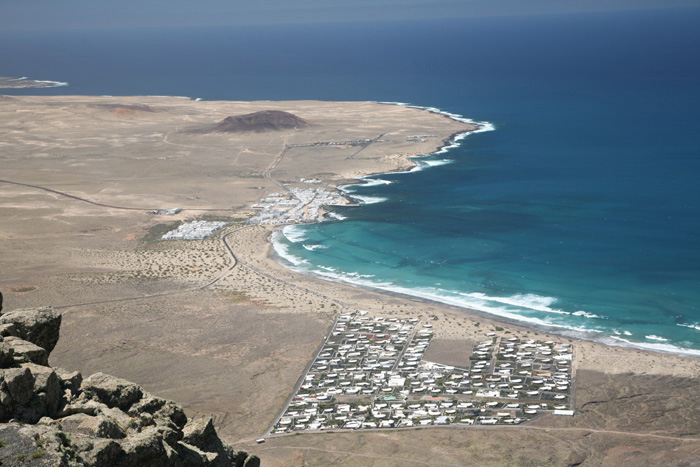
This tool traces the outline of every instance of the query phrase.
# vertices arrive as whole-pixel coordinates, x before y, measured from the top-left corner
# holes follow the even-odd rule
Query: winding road
[[[75,200],[97,206],[112,209],[136,211],[146,212],[158,210],[164,208],[154,208],[117,206],[104,203],[97,202],[68,193],[37,185],[30,184],[1,179],[0,178],[0,183],[10,184],[11,185],[22,186],[44,191],[55,194]],[[235,209],[229,208],[182,208],[183,210],[194,211],[232,211]]]

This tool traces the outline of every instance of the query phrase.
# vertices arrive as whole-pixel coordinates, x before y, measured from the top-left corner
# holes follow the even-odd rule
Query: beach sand
[[[254,213],[248,207],[284,184],[306,188],[300,178],[317,178],[328,190],[359,176],[409,168],[411,157],[435,151],[455,134],[475,128],[426,111],[365,102],[198,102],[179,97],[7,97],[0,108],[0,124],[7,129],[0,144],[1,183],[0,188],[0,288],[5,296],[5,309],[53,304],[64,314],[60,341],[50,358],[53,365],[90,373],[102,371],[137,382],[151,392],[177,401],[193,416],[212,416],[220,433],[229,442],[261,455],[264,465],[574,465],[659,465],[689,465],[700,448],[700,396],[697,389],[700,359],[571,339],[500,321],[472,311],[361,288],[297,273],[280,264],[270,242],[275,227],[248,225],[243,221]],[[338,312],[366,309],[372,316],[417,317],[436,331],[433,358],[455,363],[489,332],[516,337],[560,340],[573,343],[577,417],[541,417],[524,428],[462,429],[325,434],[277,438],[259,446],[254,443],[274,419]],[[186,131],[212,125],[226,117],[268,109],[285,110],[314,123],[307,129],[265,133],[191,135]],[[176,223],[205,216],[229,220],[231,225],[208,240],[159,242],[153,236]],[[183,208],[176,216],[151,216],[148,209]],[[312,145],[319,142],[346,143],[366,139],[382,140],[363,147],[350,144]],[[235,255],[235,261],[222,242],[224,234]],[[419,142],[413,135],[433,135]]]

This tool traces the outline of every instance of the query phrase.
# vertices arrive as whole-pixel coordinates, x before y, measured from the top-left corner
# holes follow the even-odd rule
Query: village
[[[321,187],[314,189],[289,188],[287,193],[272,193],[258,203],[254,204],[250,208],[261,211],[256,215],[247,221],[252,224],[263,225],[293,224],[317,222],[323,214],[322,207],[330,205],[347,205],[347,200],[337,193],[328,191]],[[304,183],[309,181],[302,179]],[[313,179],[310,183],[316,183]]]
[[[198,240],[205,239],[227,226],[229,224],[225,222],[200,220],[185,223],[161,236],[161,240]]]
[[[287,405],[271,428],[269,435],[282,435],[302,431],[405,428],[435,425],[511,425],[523,423],[543,413],[573,416],[572,369],[573,348],[568,344],[503,336],[488,332],[482,341],[474,343],[469,361],[462,368],[428,361],[423,358],[434,336],[431,324],[420,324],[417,318],[407,319],[372,317],[363,311],[339,315]]]

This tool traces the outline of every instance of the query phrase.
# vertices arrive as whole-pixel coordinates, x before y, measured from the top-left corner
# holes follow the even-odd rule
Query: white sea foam
[[[298,243],[308,239],[305,236],[306,232],[302,227],[295,225],[289,225],[282,229],[284,235],[290,242],[294,243]]]
[[[464,132],[454,135],[449,143],[433,153],[426,155],[440,155],[448,152],[448,151],[461,145],[460,141],[474,133],[481,133],[495,130],[495,126],[489,122],[478,122],[458,114],[449,112],[433,107],[429,107],[419,106],[401,102],[377,102],[381,104],[402,106],[402,107],[418,109],[445,116],[456,121],[469,124],[473,124],[479,126],[476,130]],[[422,170],[419,164],[408,172]]]
[[[321,245],[307,245],[305,244],[301,246],[310,251],[313,251],[319,249],[327,249],[328,247],[329,246]]]
[[[352,197],[357,199],[359,200],[364,204],[374,204],[382,202],[387,200],[387,198],[383,197],[378,197],[353,194],[352,193]]]
[[[426,160],[420,161],[427,166],[432,167],[440,166],[449,164],[454,162],[454,160],[446,159],[443,159],[439,160]]]
[[[375,186],[388,185],[392,183],[392,182],[387,180],[376,178],[361,178],[357,180],[360,180],[366,182],[364,183],[358,184],[359,186],[368,187]]]
[[[686,355],[700,356],[700,350],[690,349],[669,344],[657,343],[646,343],[635,342],[615,336],[610,336],[610,340],[604,340],[604,342],[613,345],[617,345],[627,347],[631,347],[662,352]]]
[[[598,315],[581,310],[575,312],[573,312],[572,315],[577,316],[581,316],[592,319],[596,318],[601,319],[603,318],[599,315]]]
[[[375,275],[369,274],[361,274],[358,272],[352,272],[346,274],[351,277],[362,278],[370,278],[375,277]]]
[[[482,132],[495,130],[495,127],[489,122],[477,122],[458,114],[449,112],[433,107],[429,107],[419,106],[401,102],[377,102],[381,104],[402,106],[408,108],[413,108],[427,111],[433,113],[440,114],[459,122],[478,125],[481,127],[474,131],[464,134],[465,136],[470,133]]]
[[[287,245],[283,242],[282,238],[284,235],[280,230],[273,232],[271,241],[273,246],[273,248],[278,255],[293,265],[298,267],[304,264],[308,264],[308,261],[302,258],[296,256],[290,253]]]
[[[700,325],[699,323],[689,324],[683,324],[679,323],[676,325],[683,327],[694,329],[700,331]]]
[[[353,273],[342,273],[334,269],[323,266],[319,266],[314,272],[321,276],[337,281],[408,295],[444,303],[450,305],[475,310],[509,319],[515,321],[580,333],[599,333],[603,331],[579,326],[574,326],[552,323],[536,317],[524,316],[506,306],[494,305],[495,300],[490,300],[491,297],[481,294],[459,294],[462,296],[456,296],[444,290],[432,288],[409,288],[398,286],[390,282],[380,282],[367,280],[370,276]],[[303,271],[309,271],[305,267]]]
[[[460,295],[476,298],[482,300],[496,302],[518,307],[530,309],[543,312],[567,315],[571,314],[571,313],[561,310],[551,308],[550,306],[558,300],[553,297],[540,296],[535,294],[519,294],[508,297],[496,297],[488,296],[482,293],[476,292],[474,293],[460,293]]]
[[[399,171],[391,172],[392,175],[399,174],[406,174],[418,172],[428,168],[440,166],[449,164],[454,162],[454,160],[448,159],[440,159],[436,160],[430,159],[413,159],[415,165],[409,169],[405,171]],[[437,152],[433,154],[440,154]]]
[[[660,341],[665,342],[669,340],[667,339],[659,336],[653,335],[646,335],[645,338],[651,340],[652,340]]]
[[[589,338],[593,334],[603,334],[603,330],[582,326],[576,326],[554,323],[535,317],[524,315],[508,306],[524,307],[539,311],[569,313],[553,309],[549,306],[556,302],[556,298],[529,294],[516,295],[511,297],[490,297],[484,294],[476,293],[454,295],[448,291],[436,288],[408,288],[399,286],[387,281],[370,280],[375,276],[361,274],[357,272],[343,273],[331,267],[325,266],[312,267],[308,262],[290,254],[286,248],[279,243],[279,237],[273,236],[273,244],[277,253],[293,265],[291,269],[306,273],[311,272],[331,280],[407,295],[443,303],[454,306],[473,310],[532,325],[557,329],[562,334],[577,337]],[[637,343],[618,337],[621,333],[615,329],[613,336],[596,338],[611,345],[622,345],[680,354],[700,355],[700,350],[688,349],[664,343]],[[631,332],[624,330],[622,334],[632,336]]]
[[[410,108],[425,110],[429,112],[446,116],[459,122],[478,125],[477,130],[459,133],[453,136],[449,143],[432,153],[423,156],[430,156],[441,155],[449,152],[449,150],[460,146],[460,142],[470,134],[496,130],[495,127],[491,122],[478,122],[454,113],[443,111],[434,107],[424,107],[401,102],[384,102],[380,101],[379,104],[394,105]],[[414,159],[412,160],[417,163],[410,169],[406,171],[401,171],[391,172],[392,175],[397,174],[404,174],[417,172],[428,168],[447,164],[454,161],[448,159],[436,160]],[[372,186],[375,179],[362,177],[357,180],[369,181],[369,183],[362,183],[339,186],[338,189],[347,193],[354,193],[348,188],[356,185]],[[388,181],[382,181],[382,183],[392,183]]]
[[[336,219],[337,220],[345,220],[348,218],[345,216],[343,216],[335,212],[329,212],[327,215],[332,218]]]
[[[34,82],[48,85],[43,87],[58,87],[67,86],[70,84],[66,82],[65,82],[45,80],[30,80]],[[22,81],[29,80],[29,78],[25,76],[25,77],[16,78],[8,80],[9,81]]]
[[[32,80],[38,83],[43,83],[48,85],[44,87],[58,87],[67,86],[70,84],[67,82],[54,81],[44,80]]]

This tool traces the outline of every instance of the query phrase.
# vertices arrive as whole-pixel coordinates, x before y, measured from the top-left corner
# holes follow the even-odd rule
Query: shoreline
[[[283,267],[297,273],[333,283],[341,283],[393,297],[397,297],[446,307],[506,324],[519,326],[567,338],[592,342],[611,347],[617,347],[692,358],[700,358],[700,350],[684,348],[663,342],[653,343],[638,343],[603,331],[599,332],[562,325],[532,322],[453,303],[435,298],[423,296],[409,291],[404,292],[367,284],[363,284],[341,277],[333,278],[314,271],[302,271],[288,256],[294,255],[279,253],[274,234],[270,236],[270,246],[275,256],[274,260]],[[353,179],[355,183],[340,183],[334,187],[348,200],[359,201],[358,205],[379,203],[385,201],[384,198],[356,195],[345,189],[354,186],[371,186],[373,182],[391,184],[379,177],[383,175],[406,174],[430,168],[431,164],[421,165],[421,159],[448,153],[450,149],[460,147],[461,141],[471,134],[490,131],[495,131],[495,126],[489,122],[477,122],[459,115],[446,112],[434,107],[426,107],[397,102],[375,102],[384,105],[393,105],[421,110],[440,115],[458,122],[477,125],[477,129],[453,134],[441,145],[435,151],[415,156],[408,156],[403,159],[413,165],[408,169],[399,168],[388,172],[370,173]],[[329,216],[338,221],[344,221],[345,217],[327,210],[320,222],[324,222]],[[284,227],[294,226],[298,224],[291,224],[284,226],[277,226],[274,231],[283,236]],[[451,160],[444,158],[443,163],[449,164]],[[603,335],[598,338],[594,337],[599,333]]]
[[[31,79],[25,76],[17,78],[13,77],[0,77],[0,89],[38,89],[62,87],[69,86],[68,82],[45,80],[39,80]]]
[[[577,341],[585,341],[610,347],[614,347],[688,358],[700,359],[700,351],[693,352],[692,348],[690,352],[676,351],[650,347],[666,345],[649,343],[650,348],[621,338],[617,339],[613,336],[608,336],[598,339],[594,337],[596,333],[576,330],[561,331],[554,325],[531,323],[475,309],[412,294],[359,284],[340,279],[335,280],[313,271],[300,271],[284,264],[284,262],[290,262],[278,254],[273,245],[271,240],[271,249],[274,253],[271,259],[282,267],[295,273],[334,284],[341,284],[394,298],[398,298],[418,303],[423,303],[450,309],[506,325],[520,327],[543,333]],[[277,226],[276,231],[282,230],[284,226]]]
[[[280,228],[266,226],[240,232],[234,242],[240,249],[239,257],[245,265],[254,265],[256,271],[274,278],[277,284],[289,290],[310,290],[316,298],[308,297],[318,307],[325,302],[325,311],[322,306],[320,311],[334,317],[342,309],[333,307],[333,303],[347,309],[368,311],[370,316],[417,317],[432,324],[436,339],[460,348],[482,340],[487,332],[504,332],[515,337],[554,340],[561,340],[574,344],[574,371],[597,371],[612,375],[618,374],[658,375],[691,378],[695,378],[700,370],[700,361],[697,357],[624,346],[617,346],[576,336],[562,334],[552,330],[506,320],[490,314],[412,296],[336,281],[312,273],[301,273],[281,263],[270,239],[271,235]],[[252,288],[239,289],[270,306],[270,313],[288,313],[291,302],[281,297],[284,293],[260,289],[253,284]]]
[[[394,135],[388,146],[373,147],[359,159],[350,162],[343,152],[329,160],[318,159],[326,164],[320,168],[317,161],[299,168],[299,155],[294,155],[278,173],[285,180],[297,180],[301,177],[314,176],[314,170],[326,176],[327,186],[342,190],[346,186],[381,182],[381,175],[399,172],[410,173],[424,167],[420,159],[440,157],[456,146],[471,133],[494,130],[493,125],[487,122],[478,123],[438,109],[391,103],[378,104],[368,101],[356,102],[288,101],[281,102],[197,101],[187,97],[155,97],[131,96],[110,98],[108,102],[115,105],[149,104],[167,111],[154,114],[146,113],[125,117],[114,113],[111,109],[92,105],[104,103],[105,98],[98,96],[27,96],[16,99],[12,105],[19,108],[25,105],[47,105],[46,116],[36,119],[40,122],[47,120],[53,110],[52,103],[59,102],[81,109],[72,116],[76,123],[83,124],[89,113],[99,112],[104,118],[103,126],[113,128],[116,122],[125,128],[125,134],[132,135],[130,128],[142,126],[144,122],[152,122],[154,130],[160,130],[156,143],[149,135],[143,135],[143,144],[147,144],[151,152],[160,156],[151,161],[169,168],[171,160],[186,167],[186,156],[193,148],[189,142],[177,140],[178,125],[191,125],[193,117],[204,123],[216,121],[226,115],[248,112],[261,108],[280,107],[296,109],[302,116],[315,115],[326,116],[329,110],[335,113],[341,110],[349,123],[368,114],[367,110],[377,110],[379,120],[370,120],[371,126],[361,136],[353,133],[353,137],[375,138],[390,129]],[[517,319],[509,319],[468,306],[432,299],[428,297],[407,293],[402,295],[422,303],[438,303],[443,307],[475,314],[502,322],[584,339],[590,342],[601,342],[610,347],[643,349],[659,353],[678,355],[692,355],[692,353],[661,348],[658,342],[649,347],[623,341],[614,342],[578,332],[563,332],[550,326],[540,326]],[[179,204],[182,186],[170,184],[154,187],[150,180],[140,181],[137,176],[135,194],[132,188],[128,194],[104,195],[102,186],[88,187],[80,185],[80,192],[88,198],[109,202],[134,204],[140,200],[141,193],[162,193],[156,201],[168,207]],[[240,197],[239,205],[232,208],[245,210],[248,203],[257,201],[260,187],[265,181],[247,177],[252,171],[246,166],[241,179],[246,182],[237,190]],[[197,192],[195,197],[181,197],[186,200],[229,198],[234,185],[223,186],[203,184],[211,190],[204,194]],[[260,139],[258,152],[272,162],[287,143],[280,141],[279,146],[267,149],[269,136],[263,137],[251,135],[251,140]],[[322,133],[319,132],[293,142],[300,143],[334,140],[327,135],[336,133]],[[132,157],[128,151],[118,148],[116,153],[126,161],[140,163],[141,159]],[[332,120],[333,131],[347,131],[348,122]],[[434,139],[420,142],[414,141],[424,130],[438,136]],[[217,165],[222,162],[212,148],[208,161]],[[73,140],[71,135],[62,134],[67,147],[83,140]],[[77,215],[92,208],[87,206],[70,206]],[[211,143],[224,144],[223,136],[210,137]],[[249,157],[248,146],[241,146],[241,157]],[[326,218],[342,218],[331,209],[326,214]],[[369,284],[367,288],[380,293],[401,293],[383,291]],[[37,167],[45,165],[46,159],[36,158]],[[19,149],[26,148],[26,143],[20,139],[16,144]],[[186,183],[197,184],[188,171]],[[178,155],[173,159],[173,148],[177,148],[184,156]],[[194,204],[186,209],[195,210],[204,207]],[[330,278],[322,277],[327,284],[337,283]],[[304,152],[304,156],[311,159],[315,154]],[[47,184],[44,179],[36,179],[37,184]],[[470,122],[469,126],[455,125],[466,121]],[[406,114],[411,119],[408,126],[404,118]],[[99,131],[99,125],[87,133]],[[32,155],[35,148],[27,147]],[[114,235],[120,236],[115,226]],[[131,167],[128,163],[118,167]],[[397,114],[401,120],[393,120]],[[138,230],[144,228],[139,222]],[[288,271],[287,266],[279,266]],[[122,267],[120,259],[117,264]]]
[[[9,129],[23,124],[25,132],[8,132],[4,162],[8,178],[61,191],[109,205],[199,209],[228,206],[232,226],[218,235],[197,242],[148,242],[166,225],[202,215],[197,211],[165,217],[65,200],[25,186],[3,184],[3,233],[7,249],[0,281],[7,309],[64,304],[62,338],[51,357],[53,365],[91,374],[99,370],[141,384],[151,393],[177,401],[193,417],[213,417],[216,430],[227,441],[252,448],[288,398],[339,312],[366,310],[369,317],[417,318],[434,329],[429,361],[462,367],[474,347],[490,333],[529,340],[574,343],[572,371],[580,418],[542,418],[537,424],[605,427],[625,431],[668,431],[674,434],[695,433],[689,417],[677,421],[678,407],[688,407],[693,415],[700,359],[550,335],[544,330],[466,308],[302,274],[280,263],[269,238],[275,228],[245,224],[244,211],[264,194],[279,191],[279,185],[262,175],[273,167],[275,180],[306,188],[301,179],[321,179],[325,190],[342,183],[383,183],[379,174],[419,163],[421,156],[438,153],[458,130],[474,128],[425,111],[365,103],[289,102],[199,102],[186,98],[36,96],[8,99],[1,113]],[[178,128],[213,124],[224,117],[279,107],[319,123],[303,132],[232,135],[183,136]],[[441,445],[450,453],[463,444],[463,431],[414,430],[410,431],[325,434],[321,444],[347,443],[346,451],[363,452],[383,446],[417,447],[417,457],[435,463],[422,446]],[[285,145],[375,139],[386,133],[385,141],[370,145],[355,159],[358,147],[323,146],[284,152]],[[281,437],[268,440],[265,463],[292,466],[291,458],[278,456],[280,448],[300,437]],[[143,109],[148,104],[161,112],[118,112],[114,109]],[[351,212],[329,206],[328,218]],[[495,438],[501,447],[521,435]],[[32,118],[18,123],[16,110],[25,111]],[[473,454],[467,450],[458,454],[464,459]],[[428,159],[450,158],[442,153]]]

